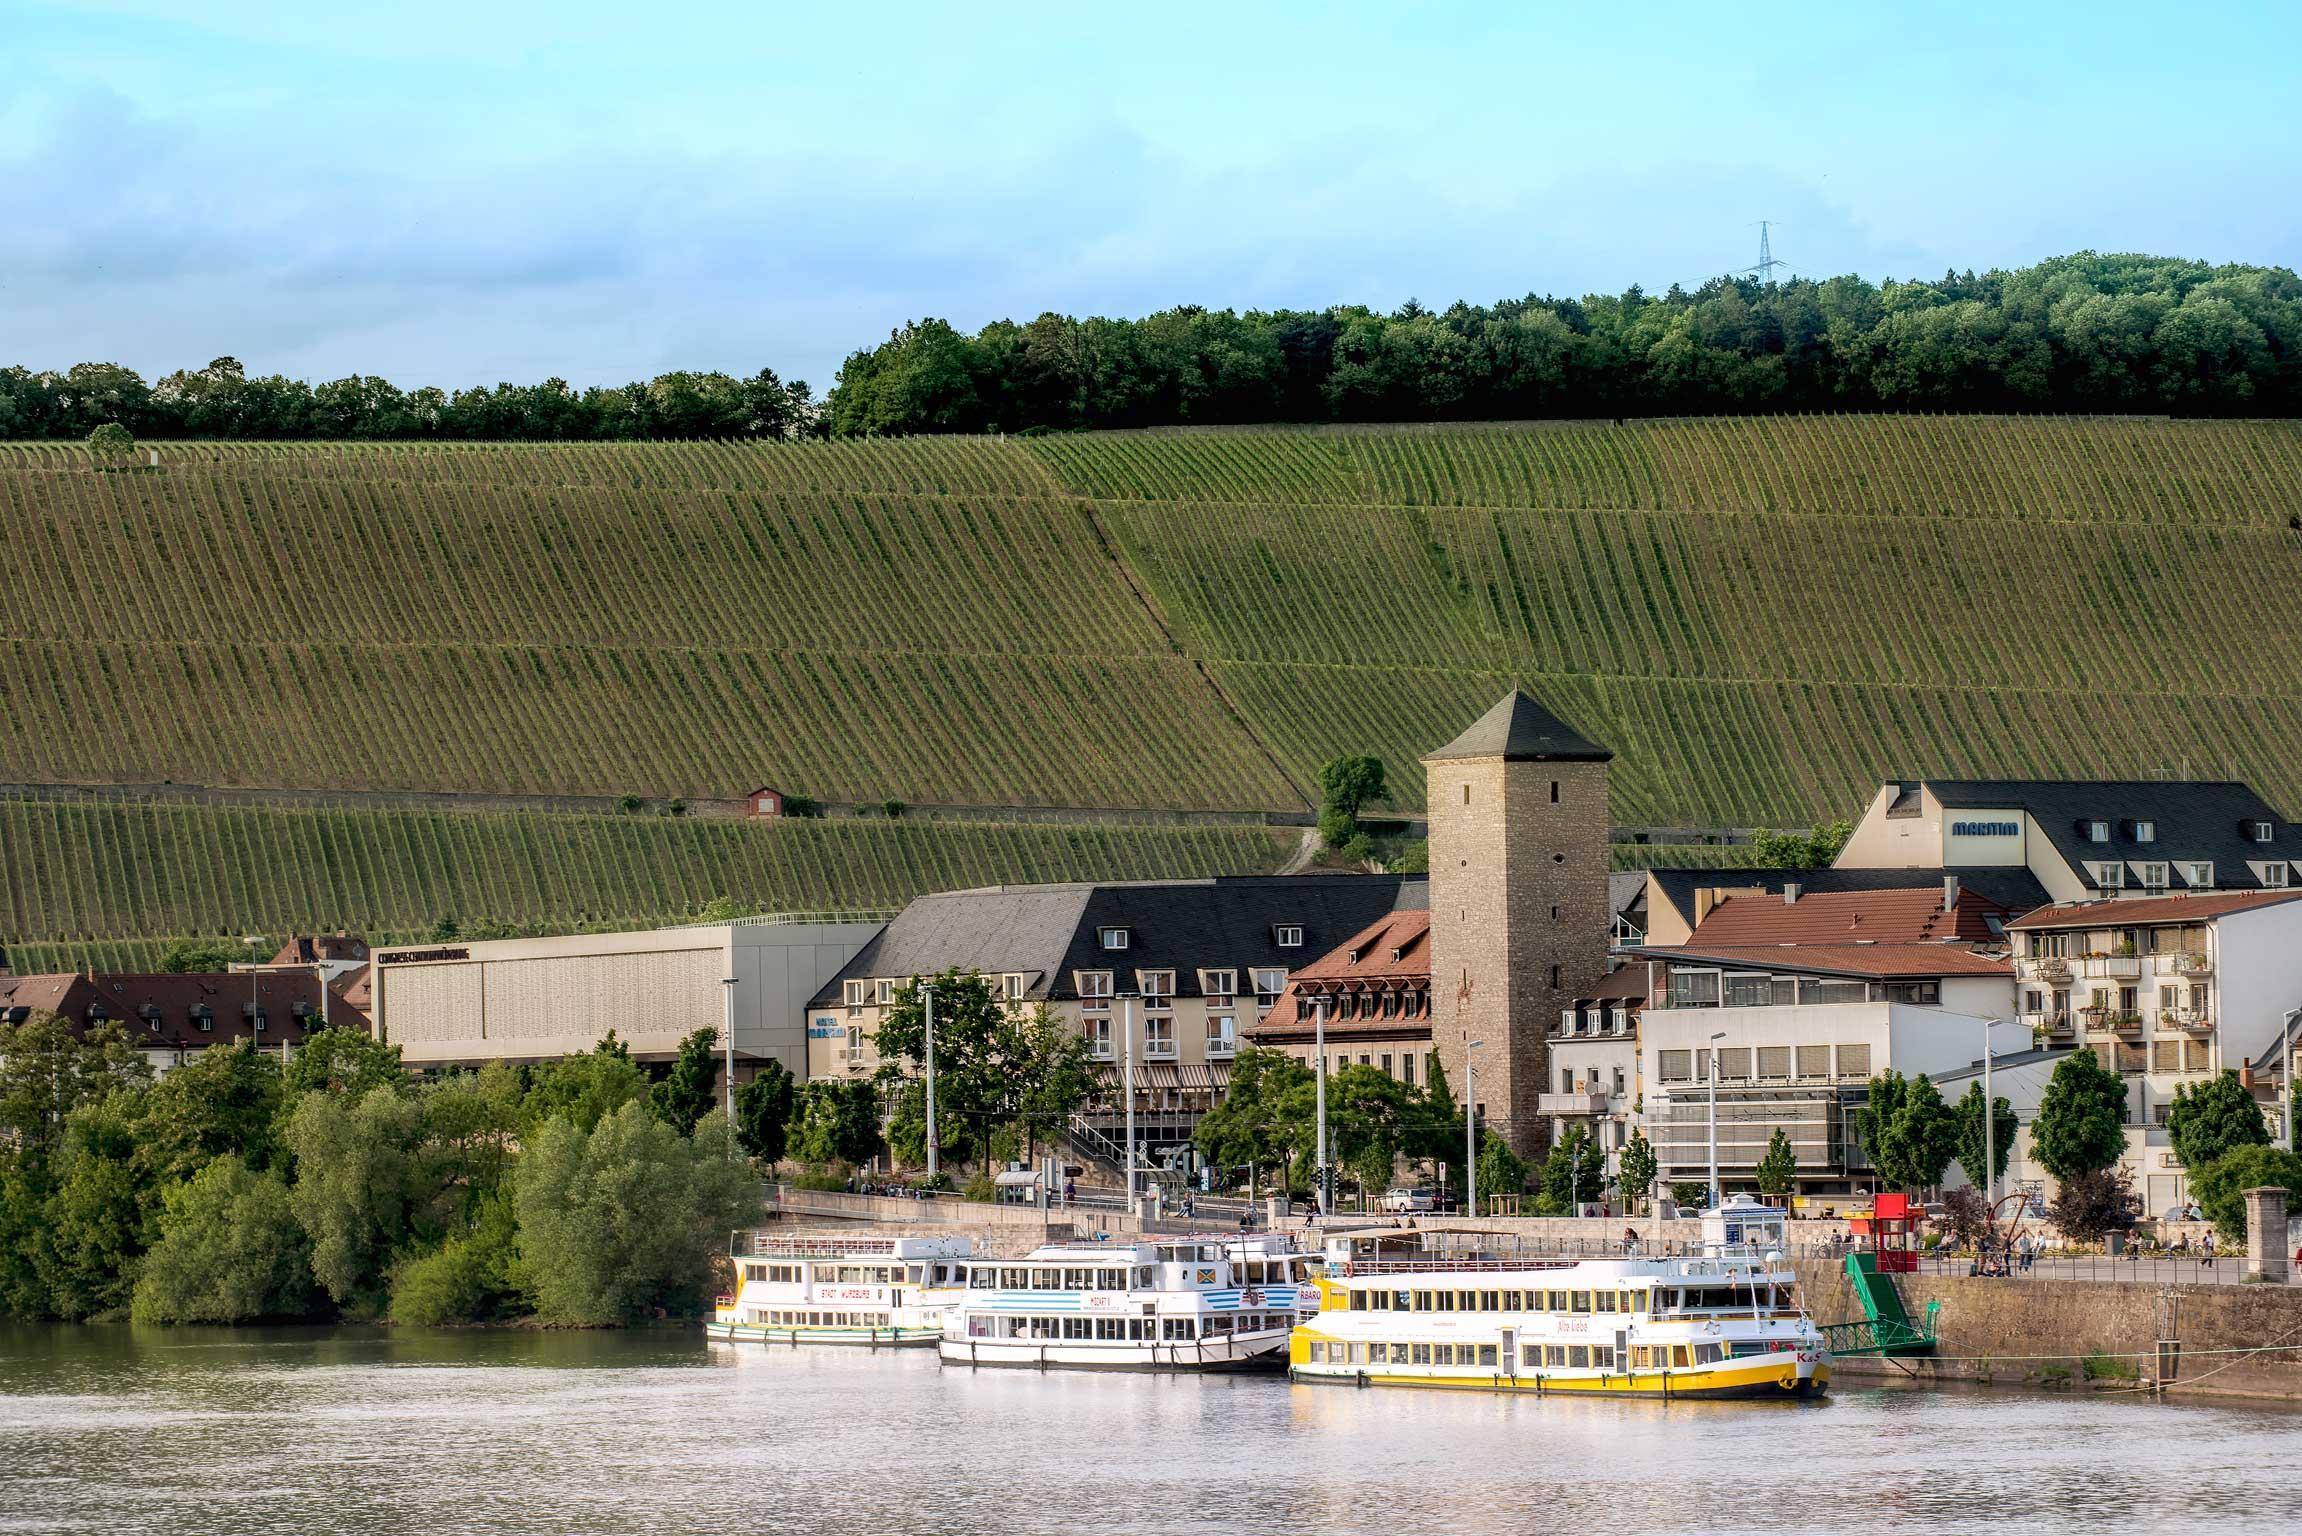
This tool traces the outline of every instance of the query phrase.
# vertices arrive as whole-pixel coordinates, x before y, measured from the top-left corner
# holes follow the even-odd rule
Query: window
[[[1688,970],[1673,968],[1669,974],[1666,1006],[1677,1008],[1715,1007],[1719,1005],[1720,989],[1720,974],[1715,971]]]
[[[2201,889],[2212,888],[2214,881],[2214,867],[2211,862],[2199,861],[2191,861],[2185,865],[2185,877],[2191,887]]]
[[[2086,838],[2090,842],[2101,844],[2110,841],[2110,824],[2105,820],[2090,820],[2085,823]]]
[[[1267,1009],[1275,1006],[1285,988],[1287,972],[1279,969],[1258,969],[1253,973],[1258,1006]]]
[[[2155,841],[2155,822],[2151,820],[2138,820],[2133,823],[2133,837],[2137,843],[2150,843]]]
[[[1114,1058],[1114,1022],[1108,1014],[1087,1017],[1083,1022],[1083,1032],[1088,1043],[1089,1056],[1096,1059],[1109,1060]]]
[[[1003,976],[1003,997],[1009,1001],[1021,1001],[1024,997],[1027,989],[1029,977],[1025,974],[1009,973]]]
[[[1148,1014],[1144,1021],[1146,1057],[1154,1059],[1172,1059],[1177,1055],[1174,1017],[1170,1014]]]
[[[1796,1048],[1797,1076],[1804,1080],[1821,1080],[1831,1077],[1831,1049],[1830,1045],[1802,1044]]]
[[[1940,985],[1936,980],[1889,983],[1885,988],[1888,1001],[1923,1006],[1937,1006],[1940,1001]]]
[[[858,1015],[863,1007],[867,1005],[871,996],[871,983],[863,980],[852,980],[845,983],[843,987],[844,1002],[850,1011],[850,1017]]]
[[[2283,862],[2273,862],[2263,865],[2261,884],[2265,889],[2282,889],[2288,886],[2288,866]]]
[[[863,1061],[864,1039],[864,1031],[861,1025],[850,1025],[846,1032],[846,1061],[852,1067],[860,1065]]]
[[[1658,1051],[1658,1070],[1661,1081],[1668,1083],[1684,1083],[1693,1081],[1692,1052],[1684,1049],[1669,1050]]]
[[[2256,820],[2250,823],[2250,837],[2256,843],[2267,844],[2273,840],[2274,824],[2266,820]]]
[[[1302,947],[1303,941],[1303,928],[1298,925],[1281,925],[1274,928],[1274,940],[1276,947],[1289,949]]]
[[[1772,1001],[1772,978],[1766,975],[1744,973],[1740,974],[1729,973],[1724,978],[1724,1004],[1728,1007],[1743,1007],[1766,1006]]]
[[[1550,985],[1551,989],[1556,990],[1562,986],[1562,966],[1554,964],[1549,967]]]
[[[2119,890],[2123,888],[2124,865],[2114,862],[2106,862],[2095,865],[2096,883],[2099,889],[2107,891]]]
[[[1137,976],[1146,1010],[1166,1010],[1172,1008],[1175,988],[1175,972],[1168,970],[1150,971],[1138,971]]]
[[[1417,1055],[1412,1052],[1402,1057],[1400,1081],[1410,1087],[1415,1084]]]
[[[1762,1046],[1757,1049],[1758,1075],[1760,1079],[1770,1081],[1784,1081],[1790,1079],[1792,1051],[1789,1046]]]
[[[1129,948],[1130,934],[1127,928],[1119,926],[1100,927],[1098,934],[1100,947],[1107,951],[1119,951]]]
[[[1080,972],[1076,974],[1077,989],[1082,1001],[1083,1011],[1089,1013],[1108,1012],[1113,992],[1113,977],[1111,972]]]
[[[1236,1016],[1225,1014],[1208,1014],[1206,1021],[1206,1053],[1210,1058],[1234,1056],[1236,1052]]]
[[[1870,1073],[1870,1048],[1867,1043],[1859,1044],[1841,1044],[1836,1047],[1836,1063],[1839,1077],[1868,1080]]]
[[[2169,887],[2169,866],[2161,862],[2149,862],[2141,865],[2143,887],[2146,891],[2163,894]]]
[[[1551,804],[1559,804],[1561,800],[1561,786],[1560,781],[1554,781],[1549,782],[1549,798]]]
[[[1228,1007],[1232,1005],[1236,992],[1236,970],[1209,970],[1200,972],[1201,988],[1207,999],[1210,1007]]]
[[[1615,1097],[1619,1098],[1626,1092],[1626,1077],[1624,1068],[1618,1066],[1613,1069],[1613,1085],[1612,1092]]]
[[[885,978],[874,981],[874,1001],[880,1006],[891,1006],[894,1001],[895,981]]]
[[[1801,1005],[1835,1004],[1867,1001],[1867,989],[1864,983],[1850,980],[1819,978],[1801,978],[1798,983],[1798,1000]]]

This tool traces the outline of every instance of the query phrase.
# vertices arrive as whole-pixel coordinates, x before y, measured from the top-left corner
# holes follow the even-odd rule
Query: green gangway
[[[1930,1304],[1926,1322],[1915,1322],[1907,1313],[1891,1275],[1879,1272],[1876,1253],[1857,1252],[1846,1255],[1845,1268],[1851,1285],[1861,1300],[1867,1317],[1861,1320],[1825,1325],[1821,1328],[1828,1349],[1835,1355],[1894,1355],[1924,1353],[1933,1350],[1936,1340],[1933,1316],[1936,1304]]]

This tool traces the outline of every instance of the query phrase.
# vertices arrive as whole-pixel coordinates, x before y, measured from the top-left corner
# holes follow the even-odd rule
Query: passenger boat
[[[969,1262],[965,1297],[947,1314],[940,1356],[947,1363],[982,1366],[1178,1372],[1282,1367],[1291,1330],[1319,1305],[1319,1290],[1306,1279],[1311,1258],[1282,1235],[1243,1237],[1046,1245],[1018,1258],[979,1258]]]
[[[1335,1235],[1328,1243],[1324,1309],[1295,1331],[1289,1349],[1290,1374],[1296,1381],[1674,1399],[1806,1396],[1826,1389],[1830,1362],[1821,1334],[1797,1302],[1794,1274],[1782,1263],[1783,1213],[1742,1196],[1704,1214],[1700,1256],[1557,1258],[1491,1257],[1434,1251],[1428,1242],[1464,1240],[1466,1233],[1413,1233],[1387,1229]]]
[[[846,1236],[784,1237],[739,1232],[730,1248],[736,1276],[736,1291],[722,1298],[706,1334],[717,1340],[864,1345],[873,1347],[928,1346],[941,1339],[944,1312],[959,1300],[973,1243],[966,1237],[851,1238]]]

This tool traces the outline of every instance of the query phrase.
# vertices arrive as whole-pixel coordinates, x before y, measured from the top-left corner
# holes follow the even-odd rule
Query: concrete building
[[[322,1026],[323,983],[310,969],[199,974],[68,973],[28,975],[0,974],[0,1024],[19,1025],[36,1012],[54,1012],[78,1028],[109,1020],[119,1024],[158,1073],[170,1071],[210,1046],[252,1038],[260,1047],[293,1051]],[[365,1019],[337,1014],[339,1027],[363,1027]]]
[[[761,1060],[777,1059],[797,1078],[808,1072],[807,1025],[809,999],[880,930],[876,922],[798,917],[759,919],[642,932],[385,947],[374,950],[367,980],[377,1035],[402,1047],[403,1060],[416,1069],[497,1060],[536,1061],[589,1050],[612,1030],[639,1061],[669,1061],[686,1035],[706,1027],[725,1031],[732,1017],[737,1082],[746,1081]]]
[[[1648,966],[1632,961],[1596,981],[1563,1010],[1550,1041],[1550,1060],[1557,1081],[1540,1097],[1538,1109],[1550,1119],[1553,1139],[1581,1122],[1606,1154],[1611,1169],[1636,1117],[1640,1100],[1641,1027],[1649,985]]]
[[[2127,1083],[2129,1163],[2150,1216],[2188,1199],[2187,1172],[2174,1155],[2164,1129],[2176,1091],[2227,1069],[2240,1071],[2275,1117],[2280,1089],[2278,1062],[2287,1013],[2302,1006],[2302,891],[2258,890],[2058,904],[2027,913],[2007,926],[2016,943],[2019,1018],[2043,1045],[2090,1050]],[[2007,1094],[2027,1126],[2024,1102]],[[2024,1174],[2044,1186],[2042,1172]]]
[[[1985,898],[1958,886],[1806,895],[1794,882],[1782,895],[1753,891],[1719,896],[1684,944],[1637,950],[1650,969],[1649,998],[1638,1028],[1645,1127],[1668,1182],[1706,1178],[1715,1092],[1718,1166],[1725,1189],[1747,1189],[1777,1126],[1788,1136],[1799,1160],[1798,1193],[1825,1196],[1867,1189],[1868,1160],[1860,1144],[1855,1116],[1873,1076],[1891,1069],[1909,1075],[1949,1071],[1979,1056],[1989,1021],[2012,1016],[2014,977],[2001,934],[2005,915]]]
[[[1451,743],[1426,757],[1431,921],[1432,1042],[1452,1084],[1464,1082],[1466,1054],[1476,1046],[1479,1113],[1525,1157],[1545,1152],[1549,1125],[1539,1105],[1550,1078],[1548,1037],[1562,1007],[1607,972],[1614,908],[1609,899],[1608,751],[1582,738],[1524,693],[1514,690]]]

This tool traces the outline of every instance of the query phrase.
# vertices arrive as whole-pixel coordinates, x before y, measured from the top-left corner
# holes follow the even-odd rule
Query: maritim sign
[[[1945,867],[2000,867],[2026,865],[2025,821],[2021,810],[1960,810],[1946,811],[1943,860]]]

